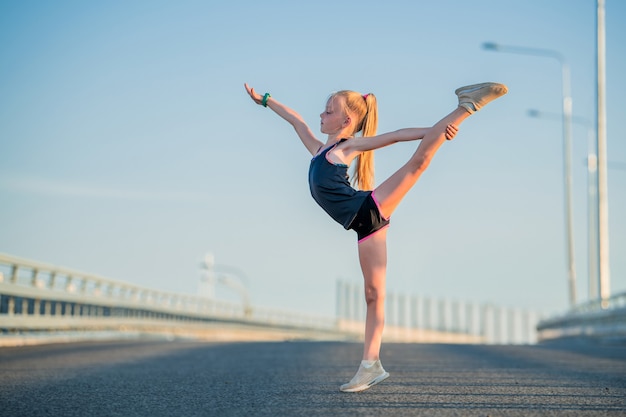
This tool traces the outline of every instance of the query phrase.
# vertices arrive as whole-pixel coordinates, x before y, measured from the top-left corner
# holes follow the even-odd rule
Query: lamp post
[[[597,159],[595,141],[595,136],[592,123],[588,120],[584,118],[573,116],[571,122],[584,126],[587,131],[587,141],[588,149],[586,162],[587,168],[587,192],[588,230],[588,299],[593,300],[598,298],[599,282],[599,270],[597,206],[598,197],[597,180]],[[534,109],[530,109],[526,112],[529,117],[556,120],[562,119],[559,114],[545,112]]]
[[[606,50],[605,17],[605,0],[597,0],[596,27],[597,31],[596,35],[597,51],[596,79],[597,89],[596,93],[597,127],[598,182],[598,212],[599,236],[598,243],[600,283],[600,296],[603,307],[607,308],[610,295],[610,278],[608,206],[607,163],[606,111],[606,81],[605,72]]]
[[[573,218],[572,187],[572,175],[571,171],[572,149],[572,138],[571,134],[572,116],[572,101],[570,91],[570,74],[569,67],[563,56],[559,52],[546,49],[533,48],[514,46],[506,46],[491,42],[487,42],[482,45],[483,49],[498,52],[544,57],[556,59],[561,64],[562,78],[562,106],[564,181],[564,195],[567,257],[569,290],[569,298],[570,306],[573,307],[576,302],[576,275],[574,253]]]

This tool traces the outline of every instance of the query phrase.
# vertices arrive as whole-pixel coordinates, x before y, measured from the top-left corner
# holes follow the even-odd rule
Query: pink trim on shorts
[[[357,241],[357,244],[359,244],[365,241],[379,232],[389,227],[389,224],[388,224],[383,227],[377,230],[365,237]]]
[[[385,217],[382,213],[380,209],[380,205],[378,201],[375,196],[375,191],[377,190],[373,190],[371,194],[372,198],[376,205],[381,216],[384,220],[390,220],[390,217]]]

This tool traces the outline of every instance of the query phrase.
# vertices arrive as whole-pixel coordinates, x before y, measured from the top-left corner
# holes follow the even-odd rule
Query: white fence
[[[471,303],[446,299],[441,299],[405,294],[387,293],[386,299],[386,327],[395,330],[394,334],[404,334],[417,340],[429,341],[434,339],[472,343],[505,344],[527,344],[536,342],[536,326],[542,315],[535,311],[500,307],[488,304]],[[340,281],[337,286],[337,315],[340,322],[363,322],[365,313],[365,304],[362,285]]]

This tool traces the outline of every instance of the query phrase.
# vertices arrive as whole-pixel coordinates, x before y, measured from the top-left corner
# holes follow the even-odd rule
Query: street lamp
[[[571,122],[584,126],[587,131],[588,150],[586,162],[587,168],[587,189],[588,199],[587,203],[588,221],[588,300],[594,300],[598,298],[598,291],[600,286],[599,277],[598,240],[597,207],[598,192],[597,187],[597,159],[595,141],[595,136],[592,123],[585,118],[573,116]],[[526,112],[529,117],[556,120],[562,119],[559,114],[545,112],[534,109],[530,109]]]
[[[245,275],[237,268],[225,265],[216,265],[214,257],[212,253],[207,253],[200,265],[202,274],[200,282],[202,289],[199,288],[201,297],[202,295],[213,300],[216,281],[238,292],[242,299],[244,314],[247,317],[251,316],[252,310],[248,291],[243,282]],[[221,272],[217,270],[225,270],[231,272]]]
[[[597,32],[596,36],[597,52],[596,75],[597,88],[596,101],[597,119],[596,117],[597,129],[598,180],[598,211],[599,237],[598,241],[600,281],[600,296],[603,307],[607,308],[610,295],[610,278],[608,205],[607,160],[606,115],[606,76],[605,72],[606,56],[605,0],[597,0],[596,25]]]
[[[556,59],[560,63],[562,72],[562,102],[563,146],[564,174],[564,196],[566,231],[567,258],[569,277],[569,296],[570,306],[573,307],[576,302],[576,277],[574,253],[573,218],[572,185],[572,174],[571,170],[572,152],[572,137],[571,133],[572,117],[572,101],[570,91],[570,76],[569,67],[563,56],[559,52],[546,49],[533,48],[514,46],[506,46],[491,42],[487,42],[482,45],[483,49],[498,52],[537,56]]]

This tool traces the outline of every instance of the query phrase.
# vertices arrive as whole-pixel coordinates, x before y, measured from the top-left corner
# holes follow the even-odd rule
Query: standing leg
[[[385,306],[385,290],[387,259],[386,236],[388,230],[384,229],[375,233],[365,240],[358,244],[359,258],[364,280],[364,290],[367,309],[366,316],[363,357],[364,360],[378,360],[379,356],[383,330],[384,326]]]
[[[360,242],[358,248],[360,261],[364,279],[365,295],[367,306],[363,358],[357,372],[351,380],[340,387],[341,391],[348,392],[355,392],[362,391],[386,379],[389,375],[383,368],[379,358],[384,322],[385,308],[384,304],[385,296],[385,283],[387,256],[386,249],[386,229],[382,229]]]

